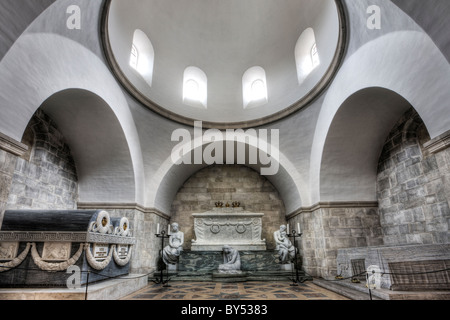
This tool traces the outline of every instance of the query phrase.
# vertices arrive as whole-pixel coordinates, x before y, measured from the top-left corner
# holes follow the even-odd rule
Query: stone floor
[[[308,281],[297,286],[291,286],[292,282],[278,282],[256,282],[234,283],[198,282],[176,282],[170,283],[171,287],[164,287],[159,284],[149,284],[147,287],[124,298],[121,300],[285,300],[349,300],[348,298],[318,286],[313,283]]]

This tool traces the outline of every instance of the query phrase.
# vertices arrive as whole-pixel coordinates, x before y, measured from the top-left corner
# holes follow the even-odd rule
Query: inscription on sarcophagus
[[[129,250],[129,246],[127,245],[119,245],[118,248],[118,254],[119,258],[124,259],[128,257]]]
[[[100,262],[105,260],[108,256],[109,251],[109,247],[108,244],[94,244],[93,250],[94,256],[95,259]]]

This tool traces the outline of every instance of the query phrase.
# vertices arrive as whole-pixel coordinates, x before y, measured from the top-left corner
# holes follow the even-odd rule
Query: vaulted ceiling
[[[330,64],[335,62],[341,36],[340,31],[341,15],[335,0],[250,0],[246,1],[192,0],[171,0],[124,1],[110,0],[105,29],[108,36],[106,40],[110,46],[110,59],[117,64],[116,72],[121,74],[121,79],[144,104],[174,119],[189,123],[189,118],[226,126],[235,123],[252,122],[253,125],[262,123],[268,119],[278,118],[303,106],[314,98],[307,94],[315,95],[319,90],[316,86],[328,75]],[[135,30],[143,30],[154,47],[154,71],[151,86],[129,68],[130,54]],[[295,55],[296,44],[301,34],[308,28],[314,29],[321,65],[300,84],[298,80]],[[196,108],[183,103],[183,71],[192,65],[204,71],[207,78],[207,108]],[[268,101],[260,106],[246,109],[243,105],[243,75],[250,68],[258,66],[266,71]]]

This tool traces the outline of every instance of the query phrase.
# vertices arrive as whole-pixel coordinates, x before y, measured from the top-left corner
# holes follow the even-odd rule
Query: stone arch
[[[375,130],[379,130],[380,136],[372,141],[376,144],[369,154],[363,155],[375,166],[376,157],[374,150],[379,150],[388,133],[388,122],[391,128],[408,106],[412,105],[422,118],[432,138],[439,136],[448,130],[450,123],[448,116],[449,86],[447,80],[450,74],[450,67],[444,56],[426,34],[414,31],[399,31],[387,34],[367,43],[347,58],[324,98],[316,128],[311,155],[311,204],[323,201],[344,201],[350,199],[357,201],[375,200],[374,183],[370,188],[366,183],[364,195],[358,189],[355,195],[350,191],[344,195],[345,186],[341,183],[344,188],[337,191],[337,197],[333,197],[333,190],[322,191],[323,183],[327,183],[325,164],[331,161],[342,161],[343,149],[331,158],[325,159],[326,148],[331,146],[330,141],[339,137],[339,125],[348,135],[350,128],[356,129],[355,121],[365,122]],[[376,99],[382,103],[403,105],[403,110],[400,106],[380,114]],[[361,126],[351,138],[356,138],[366,134],[368,127]],[[360,107],[353,105],[354,112],[363,112],[358,116],[352,116],[350,109],[351,102],[359,99]],[[374,121],[380,122],[383,118],[387,122],[378,124],[367,122],[363,116],[372,114]],[[362,181],[373,181],[375,169],[365,173],[371,177],[362,176]],[[429,57],[418,62],[409,52],[415,52],[414,56]],[[371,111],[365,106],[366,102],[374,107]],[[365,65],[363,72],[354,72]],[[431,89],[424,93],[423,87]],[[368,100],[360,99],[366,94]],[[350,127],[345,129],[346,122]],[[381,52],[378,48],[385,48]]]
[[[324,146],[321,165],[320,184],[320,201],[376,201],[376,178],[378,161],[386,138],[394,125],[405,111],[411,107],[407,101],[394,92],[381,88],[368,88],[357,92],[344,101],[337,112],[329,129]]]
[[[144,173],[141,146],[136,126],[125,96],[107,67],[99,57],[80,43],[60,35],[45,33],[34,33],[21,36],[0,63],[0,80],[4,93],[0,98],[1,112],[0,125],[2,133],[19,142],[26,127],[32,116],[40,106],[47,102],[55,99],[63,92],[74,97],[76,89],[86,100],[91,93],[92,101],[96,101],[98,106],[103,105],[102,112],[113,118],[116,135],[120,132],[129,154],[133,175],[129,178],[127,185],[132,183],[132,188],[127,188],[132,192],[120,195],[117,199],[112,195],[108,197],[105,190],[102,196],[97,198],[89,195],[79,198],[91,202],[112,202],[125,201],[129,203],[143,203],[144,189]],[[88,128],[92,132],[99,129],[106,122],[99,121],[97,128]],[[15,81],[15,76],[24,74],[28,75],[19,81]],[[28,59],[29,54],[33,56],[32,60]]]
[[[170,156],[160,167],[160,169],[154,174],[150,183],[151,186],[158,186],[158,188],[148,188],[146,207],[153,207],[166,213],[170,213],[172,202],[178,190],[186,180],[196,172],[206,167],[208,164],[175,164]],[[272,175],[267,175],[267,179],[272,183],[282,196],[284,202],[287,215],[299,208],[302,204],[302,199],[307,196],[306,184],[303,178],[291,162],[276,148],[277,157],[272,159],[272,165],[278,168],[276,174]],[[268,150],[262,150],[251,141],[241,142],[231,141],[225,136],[218,142],[233,143],[235,148],[244,145],[248,153],[248,148],[254,148],[266,156],[274,153],[275,146],[271,145]],[[199,149],[204,149],[209,143],[203,141],[202,138],[198,138],[191,144],[189,141],[186,153],[182,157],[192,153]],[[260,173],[264,166],[259,162],[256,164],[247,164],[245,165]]]
[[[414,109],[410,108],[402,115],[393,127],[386,140],[380,156],[377,171],[377,195],[379,206],[380,221],[383,229],[383,236],[385,245],[414,244],[420,243],[425,244],[448,243],[448,218],[450,214],[449,201],[450,193],[445,181],[448,175],[448,168],[443,160],[449,152],[445,150],[436,153],[430,152],[426,146],[430,139],[429,133],[420,116]]]
[[[56,123],[71,149],[76,165],[79,178],[79,202],[84,203],[129,203],[134,201],[136,192],[134,170],[129,146],[123,129],[117,117],[106,102],[99,96],[89,91],[78,89],[69,89],[55,93],[45,101],[40,108]]]
[[[7,209],[43,209],[62,210],[75,209],[78,201],[78,176],[76,166],[69,147],[66,142],[56,123],[40,108],[34,114],[25,131],[22,141],[28,148],[27,152],[17,159],[8,199]]]

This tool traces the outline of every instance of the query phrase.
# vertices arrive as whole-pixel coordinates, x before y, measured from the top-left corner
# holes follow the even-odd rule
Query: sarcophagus
[[[223,245],[230,245],[234,248],[241,251],[257,251],[266,250],[266,243],[265,239],[261,239],[262,233],[262,223],[263,213],[256,213],[244,211],[243,208],[214,208],[213,210],[203,213],[195,213],[191,215],[194,217],[194,228],[196,239],[192,241],[191,251],[222,251]]]
[[[108,212],[100,210],[46,211],[13,210],[5,212],[3,221],[0,231],[0,287],[56,287],[69,286],[77,284],[81,285],[102,281],[129,274],[131,256],[136,240],[132,235],[129,220],[125,218],[111,218]]]

